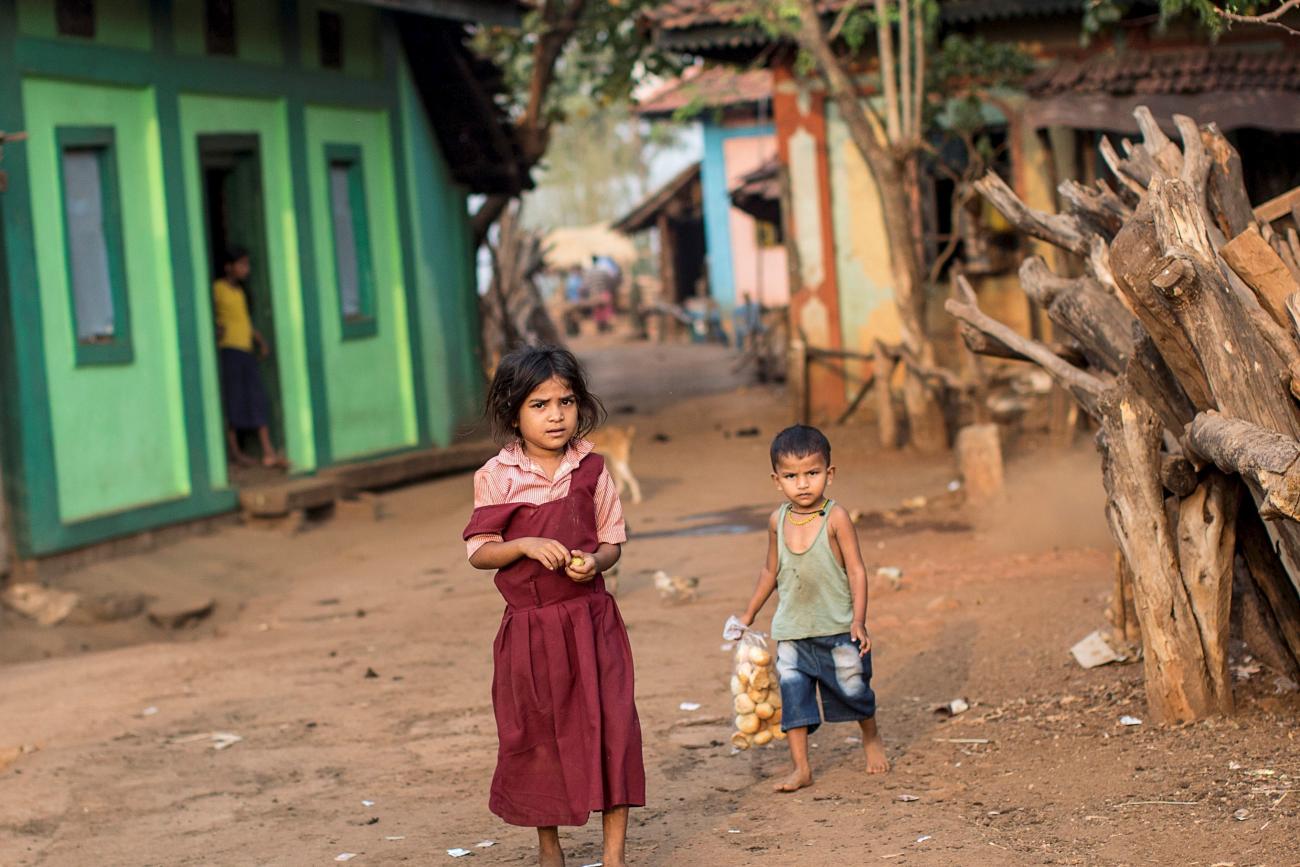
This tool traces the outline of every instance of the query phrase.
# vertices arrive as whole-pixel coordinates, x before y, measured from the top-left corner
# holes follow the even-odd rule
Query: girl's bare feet
[[[565,867],[565,857],[559,841],[558,829],[554,827],[538,828],[539,846],[539,866],[544,867]]]
[[[774,786],[774,791],[780,793],[789,793],[813,785],[813,777],[810,769],[796,769],[786,778]]]
[[[621,806],[604,811],[602,819],[603,829],[603,853],[602,862],[605,867],[625,867],[625,849],[626,833],[629,815],[629,807]]]
[[[236,464],[243,467],[251,467],[257,465],[257,461],[253,458],[242,452],[235,452],[232,456]]]

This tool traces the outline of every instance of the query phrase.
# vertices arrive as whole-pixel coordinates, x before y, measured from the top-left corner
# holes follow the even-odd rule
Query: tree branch
[[[1088,255],[1090,245],[1089,234],[1076,216],[1065,214],[1048,214],[1029,208],[1006,183],[991,169],[984,177],[974,183],[976,189],[998,209],[1007,219],[1021,231],[1082,256]]]
[[[545,108],[548,94],[555,77],[557,63],[577,28],[585,7],[586,0],[546,0],[541,12],[542,20],[541,31],[533,50],[532,67],[525,110],[515,127],[521,147],[525,174],[529,172],[543,156],[549,143],[550,126],[545,117]],[[491,227],[500,217],[511,200],[510,196],[494,195],[487,198],[471,220],[472,237],[476,248],[484,242]]]
[[[828,41],[832,43],[838,39],[844,27],[852,14],[857,8],[861,0],[849,0],[844,6],[838,14],[836,19],[827,35]]]
[[[1227,21],[1239,23],[1251,23],[1277,27],[1293,35],[1300,35],[1300,31],[1289,25],[1277,20],[1288,12],[1300,8],[1300,0],[1287,0],[1280,7],[1267,13],[1261,13],[1250,15],[1231,12],[1216,6],[1212,6],[1215,13],[1221,18]]]
[[[902,139],[910,144],[917,137],[913,114],[911,55],[912,44],[911,33],[911,0],[898,0],[899,16],[899,88],[901,100],[901,117]]]
[[[892,24],[889,19],[887,0],[875,0],[875,7],[877,15],[877,32],[879,67],[886,104],[886,128],[889,140],[893,145],[901,141],[899,96],[897,89],[897,77],[894,53]]]
[[[1042,368],[1071,392],[1089,414],[1097,418],[1099,401],[1107,385],[1100,379],[1067,363],[1041,343],[1022,336],[1009,327],[983,313],[975,303],[960,301],[954,298],[946,301],[945,309],[959,320],[988,335],[997,342],[1027,358]],[[966,298],[972,298],[974,293],[964,276],[958,274],[957,281]]]

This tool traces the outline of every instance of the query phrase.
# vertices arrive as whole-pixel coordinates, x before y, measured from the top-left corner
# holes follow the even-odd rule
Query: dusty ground
[[[813,737],[817,784],[793,796],[773,796],[765,780],[785,767],[780,748],[730,755],[726,723],[682,724],[728,714],[728,660],[718,636],[724,618],[744,604],[762,554],[763,532],[749,530],[776,501],[766,474],[766,441],[784,420],[780,395],[759,389],[700,396],[732,385],[719,350],[603,347],[589,352],[616,420],[639,427],[633,462],[648,498],[627,510],[635,537],[625,553],[619,598],[636,653],[651,805],[634,813],[630,856],[638,865],[969,864],[1287,865],[1300,863],[1297,701],[1274,696],[1264,674],[1243,685],[1240,716],[1173,730],[1119,724],[1121,715],[1145,716],[1137,665],[1081,670],[1068,658],[1068,645],[1099,626],[1111,576],[1095,459],[1090,450],[1011,463],[1012,506],[970,511],[941,497],[954,472],[949,464],[875,453],[861,428],[831,431],[840,473],[832,493],[851,507],[880,511],[921,493],[933,505],[895,520],[864,521],[862,537],[870,562],[904,569],[901,590],[873,584],[871,609],[881,723],[896,770],[885,778],[866,778],[852,725],[826,726]],[[209,591],[219,599],[214,619],[177,637],[142,622],[36,630],[5,616],[0,646],[10,664],[0,670],[0,746],[38,745],[0,773],[0,865],[324,864],[349,851],[357,864],[449,864],[446,849],[495,840],[464,864],[526,864],[533,856],[534,834],[501,824],[485,808],[496,743],[489,702],[490,645],[502,607],[488,576],[468,568],[458,537],[471,505],[467,475],[385,494],[382,521],[360,507],[296,536],[241,526],[69,575],[61,583],[83,589],[176,587]],[[698,601],[662,607],[647,576],[659,568],[702,578]],[[572,865],[598,860],[598,822],[567,833]],[[244,738],[223,751],[180,738],[214,730]],[[950,722],[931,713],[932,706],[962,695],[974,707]],[[756,424],[759,438],[727,436]],[[684,700],[703,704],[694,714],[678,710]]]

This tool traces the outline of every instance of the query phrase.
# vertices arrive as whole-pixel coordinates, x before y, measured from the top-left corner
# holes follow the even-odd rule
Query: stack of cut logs
[[[1083,276],[1059,276],[1038,256],[1026,259],[1019,274],[1025,292],[1050,317],[1057,338],[1051,345],[1026,338],[983,313],[965,281],[946,309],[960,320],[964,342],[977,353],[1032,362],[1050,374],[1097,421],[1110,531],[1119,550],[1120,607],[1127,595],[1140,627],[1150,712],[1170,724],[1233,711],[1234,697],[1227,659],[1231,618],[1255,655],[1280,675],[1296,681],[1300,647],[1300,281],[1300,246],[1294,229],[1277,230],[1253,210],[1244,186],[1240,157],[1218,129],[1181,115],[1172,119],[1182,146],[1169,138],[1144,106],[1135,111],[1143,141],[1122,143],[1123,156],[1106,140],[1101,154],[1120,184],[1065,182],[1058,188],[1066,210],[1053,215],[1031,210],[997,175],[989,174],[976,186],[1022,232],[1075,254]]]

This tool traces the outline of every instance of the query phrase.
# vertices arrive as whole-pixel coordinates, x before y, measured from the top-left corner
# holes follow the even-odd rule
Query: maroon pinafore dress
[[[645,804],[645,782],[639,721],[634,703],[632,655],[626,629],[616,604],[600,577],[580,584],[530,558],[522,558],[498,571],[494,581],[507,604],[495,642],[492,694],[499,741],[498,761],[491,788],[489,808],[509,824],[536,827],[586,824],[591,811]],[[476,508],[463,537],[499,532],[505,540],[533,536],[556,539],[567,548],[593,552],[598,546],[594,491],[604,465],[599,455],[589,454],[573,473],[568,496],[543,504],[507,503]]]

